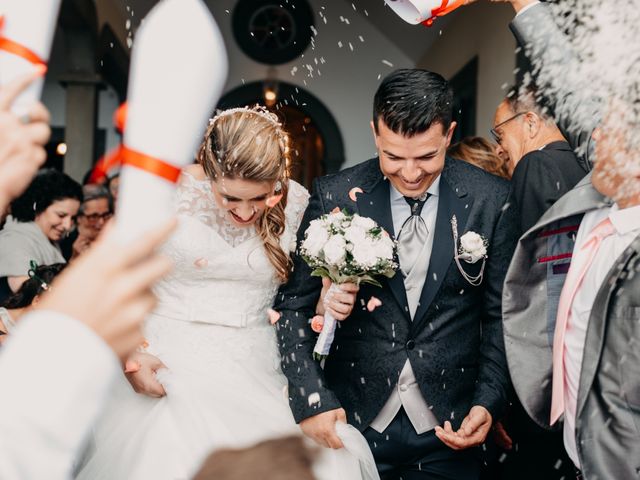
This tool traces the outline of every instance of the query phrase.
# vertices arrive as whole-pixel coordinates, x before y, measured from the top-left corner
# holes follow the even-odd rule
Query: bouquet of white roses
[[[377,286],[382,286],[374,277],[378,276],[393,277],[397,268],[395,261],[395,243],[384,229],[371,219],[357,215],[351,215],[343,211],[335,211],[311,222],[305,233],[305,238],[301,245],[301,256],[313,270],[311,275],[329,278],[333,283],[328,295],[332,294],[339,289],[339,284],[350,282],[355,284],[368,283]],[[323,325],[313,353],[321,358],[328,355],[335,333],[336,321],[327,311]]]

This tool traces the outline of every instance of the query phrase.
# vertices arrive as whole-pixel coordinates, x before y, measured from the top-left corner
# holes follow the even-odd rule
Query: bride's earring
[[[279,179],[274,186],[274,194],[266,199],[265,203],[268,208],[273,208],[281,201],[283,197],[282,190],[282,183]]]

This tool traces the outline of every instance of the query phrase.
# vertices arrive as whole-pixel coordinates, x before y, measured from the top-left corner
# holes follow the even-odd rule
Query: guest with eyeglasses
[[[497,109],[491,134],[498,145],[509,157],[508,168],[511,175],[511,191],[520,222],[520,236],[528,231],[556,201],[575,186],[589,172],[586,163],[580,161],[550,115],[541,104],[535,88],[531,87],[512,89]],[[522,472],[530,472],[526,478],[543,478],[553,480],[573,478],[573,465],[564,449],[562,431],[549,432],[536,425],[529,417],[514,394],[512,405],[505,419],[498,426],[495,439],[505,454],[499,465],[494,465],[487,478],[499,478],[504,479],[521,478]]]
[[[521,234],[531,228],[556,201],[575,186],[589,171],[586,163],[578,158],[549,113],[540,102],[536,89],[532,86],[513,88],[497,108],[494,119],[494,127],[490,132],[497,145],[509,157],[508,168],[512,182],[512,191],[519,213]]]
[[[91,184],[83,186],[83,195],[84,199],[81,205],[76,218],[76,229],[69,234],[61,243],[62,252],[64,256],[68,261],[76,258],[88,249],[98,236],[107,222],[113,216],[113,200],[109,192],[104,186]]]

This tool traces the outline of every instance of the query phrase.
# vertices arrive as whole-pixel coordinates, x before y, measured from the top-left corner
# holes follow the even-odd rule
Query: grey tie
[[[429,233],[425,222],[421,215],[422,208],[431,194],[428,194],[423,200],[404,197],[411,208],[411,215],[404,223],[401,228],[398,238],[398,256],[401,269],[404,275],[407,276],[413,267],[428,238]]]

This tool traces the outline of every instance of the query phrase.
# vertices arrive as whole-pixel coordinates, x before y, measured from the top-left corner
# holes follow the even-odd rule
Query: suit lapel
[[[376,167],[378,175],[373,177],[367,186],[365,183],[361,188],[365,191],[357,196],[357,206],[358,212],[361,216],[370,218],[374,220],[391,235],[395,238],[390,202],[390,190],[388,180],[384,179],[376,163]],[[409,318],[407,297],[402,274],[399,268],[393,278],[386,280],[395,298],[404,314]]]
[[[429,267],[422,291],[419,305],[414,318],[412,330],[417,331],[422,328],[426,313],[441,285],[452,261],[455,249],[451,220],[454,214],[457,218],[459,235],[463,234],[468,218],[472,200],[468,198],[465,190],[455,185],[448,173],[448,168],[442,173],[438,203],[438,209],[435,227],[433,245],[430,257]]]
[[[640,254],[633,245],[627,248],[615,264],[613,269],[609,272],[596,296],[589,319],[582,366],[580,377],[577,402],[576,419],[579,417],[584,406],[598,368],[605,339],[605,331],[607,327],[611,297],[618,284],[617,280],[633,256]]]

